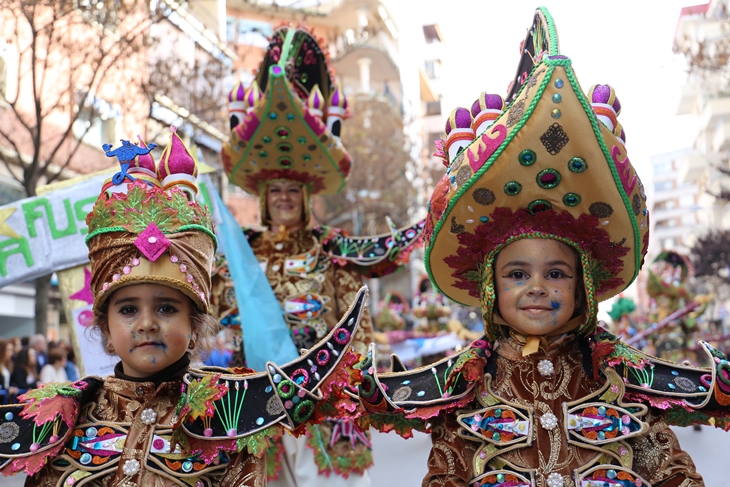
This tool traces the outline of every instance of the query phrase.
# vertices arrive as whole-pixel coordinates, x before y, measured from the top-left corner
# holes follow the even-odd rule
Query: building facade
[[[677,110],[678,115],[692,115],[695,122],[695,135],[692,150],[685,153],[679,163],[678,172],[681,184],[690,183],[696,187],[697,223],[703,228],[730,228],[730,206],[711,195],[717,194],[722,186],[729,186],[730,180],[716,169],[718,165],[730,168],[730,71],[725,60],[730,39],[728,11],[728,0],[712,0],[705,4],[683,8],[680,14],[674,40],[675,51],[685,54],[689,68],[687,83],[682,88]]]
[[[48,172],[63,180],[114,167],[117,161],[106,157],[100,146],[104,143],[118,144],[119,139],[137,141],[137,134],[163,148],[169,140],[169,125],[174,124],[190,145],[196,145],[198,159],[220,170],[218,153],[226,136],[225,106],[222,101],[226,81],[236,60],[236,54],[228,49],[221,35],[225,33],[225,0],[200,0],[184,3],[166,0],[136,3],[139,22],[114,19],[120,4],[103,0],[79,0],[64,3],[63,23],[57,27],[67,29],[52,48],[36,49],[37,58],[55,56],[51,62],[45,64],[45,88],[33,94],[31,72],[31,38],[19,10],[8,9],[0,13],[0,117],[0,158],[7,163],[0,163],[0,205],[26,197],[26,191],[14,177],[22,173],[20,161],[29,161],[37,151],[41,162],[50,157],[54,147],[59,146]],[[0,336],[20,336],[33,334],[35,293],[33,283],[20,283],[0,290]],[[145,26],[140,49],[108,57],[107,65],[94,75],[93,60],[80,58],[87,52],[86,45],[103,45],[114,54],[114,40],[140,27]],[[23,124],[34,120],[31,114],[23,120],[14,113],[32,114],[38,102],[45,107],[39,152],[28,137],[14,136],[24,131]],[[50,338],[66,337],[65,318],[58,305],[58,293],[52,290],[48,321]],[[37,23],[47,22],[50,12],[36,9]],[[53,91],[57,84],[69,93],[66,98]],[[41,176],[36,185],[44,185],[48,180]],[[103,69],[107,76],[98,75]]]
[[[652,156],[651,161],[652,176],[651,197],[651,239],[648,253],[650,260],[663,250],[673,249],[686,254],[694,242],[698,231],[702,231],[699,201],[701,197],[699,189],[696,184],[686,181],[681,171],[684,162],[692,153],[692,149],[684,149],[663,154]]]

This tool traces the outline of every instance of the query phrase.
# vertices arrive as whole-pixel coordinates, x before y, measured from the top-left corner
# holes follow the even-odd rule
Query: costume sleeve
[[[347,309],[355,299],[357,292],[364,284],[361,276],[349,266],[339,266],[335,271],[335,281],[336,313],[338,319],[343,316]],[[369,310],[365,309],[352,344],[356,352],[364,356],[367,352],[369,344],[374,341],[373,328]]]
[[[470,479],[474,476],[472,471],[473,465],[473,459],[476,449],[476,444],[457,436],[458,425],[453,414],[442,412],[432,423],[432,447],[428,459],[428,471],[422,483],[422,487],[468,487]]]
[[[704,482],[700,474],[696,472],[695,466],[689,454],[681,449],[677,438],[673,431],[668,427],[663,416],[651,411],[646,419],[650,426],[648,433],[631,441],[631,445],[634,450],[634,470],[649,482],[654,487],[704,487]]]
[[[217,487],[265,487],[267,481],[265,456],[258,457],[244,451],[235,455],[231,458],[231,462],[225,474],[220,480]]]

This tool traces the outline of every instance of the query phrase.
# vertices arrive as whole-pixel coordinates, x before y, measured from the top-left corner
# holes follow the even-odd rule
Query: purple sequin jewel
[[[610,86],[606,85],[599,85],[594,88],[592,99],[592,103],[598,103],[607,104],[609,100],[611,92]]]
[[[153,221],[142,233],[140,233],[134,244],[147,259],[153,262],[155,261],[170,247],[171,243],[156,225]]]
[[[472,116],[476,117],[482,110],[480,103],[481,101],[482,100],[478,99],[472,104],[472,106],[471,110]]]
[[[610,85],[597,85],[593,91],[592,96],[592,103],[609,104],[610,99],[612,90]],[[611,105],[616,113],[619,113],[621,109],[621,105],[618,99],[614,93],[614,101]]]
[[[468,109],[462,108],[457,108],[454,117],[456,128],[468,128],[471,126],[472,118],[470,113]]]
[[[486,108],[489,109],[501,110],[503,107],[503,101],[501,96],[492,94],[487,94],[485,98],[486,100]]]

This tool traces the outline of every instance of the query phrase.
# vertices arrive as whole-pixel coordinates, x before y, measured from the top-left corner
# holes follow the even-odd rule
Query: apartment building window
[[[75,0],[75,8],[88,20],[99,24],[113,32],[117,30],[118,22],[117,10],[119,7],[119,0]]]
[[[121,119],[121,112],[106,101],[96,98],[90,98],[86,102],[81,109],[77,103],[77,110],[81,110],[73,125],[72,129],[74,137],[78,139],[82,139],[87,144],[98,147],[102,145],[117,140],[116,131],[117,121]]]
[[[655,191],[667,191],[673,189],[674,186],[673,181],[669,180],[671,181],[664,181],[656,182],[654,183],[654,187]]]
[[[4,100],[6,95],[7,73],[7,68],[5,59],[0,55],[0,99]]]
[[[428,134],[428,148],[429,155],[433,154],[436,150],[436,141],[441,139],[442,137],[442,133],[440,132],[432,132]]]
[[[21,185],[15,181],[0,177],[0,206],[5,205],[26,197],[25,191]]]
[[[690,208],[694,206],[695,206],[695,196],[693,195],[685,195],[680,197],[679,201],[679,205],[684,208]]]
[[[248,19],[241,19],[229,16],[226,20],[226,34],[228,42],[266,48],[269,43],[269,39],[273,33],[273,27],[271,23]]]
[[[687,226],[691,226],[696,224],[697,222],[696,215],[693,213],[689,214],[686,214],[681,217],[681,221],[682,225]]]
[[[226,19],[226,41],[233,44],[237,39],[237,25],[238,23],[236,18],[228,16]]]
[[[426,102],[425,113],[426,116],[432,116],[441,115],[441,99],[433,102]]]
[[[442,64],[440,60],[425,61],[425,71],[429,78],[432,79],[440,78],[442,70]]]

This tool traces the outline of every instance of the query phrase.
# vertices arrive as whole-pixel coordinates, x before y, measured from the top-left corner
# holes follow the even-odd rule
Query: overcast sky
[[[608,3],[589,0],[547,0],[542,3],[551,13],[558,29],[561,53],[571,58],[578,78],[584,90],[596,83],[612,84],[623,106],[619,119],[626,131],[629,156],[647,185],[650,180],[649,156],[691,146],[693,138],[693,124],[689,116],[675,116],[679,98],[679,89],[686,79],[683,60],[672,52],[672,45],[681,7],[703,2],[682,0],[614,0]],[[481,91],[504,95],[507,85],[514,75],[519,57],[518,46],[531,22],[533,12],[540,3],[522,0],[497,1],[493,0],[391,0],[386,2],[401,32],[401,44],[407,49],[406,36],[419,36],[422,24],[439,23],[449,55],[444,59],[444,117],[456,106],[470,107]]]

